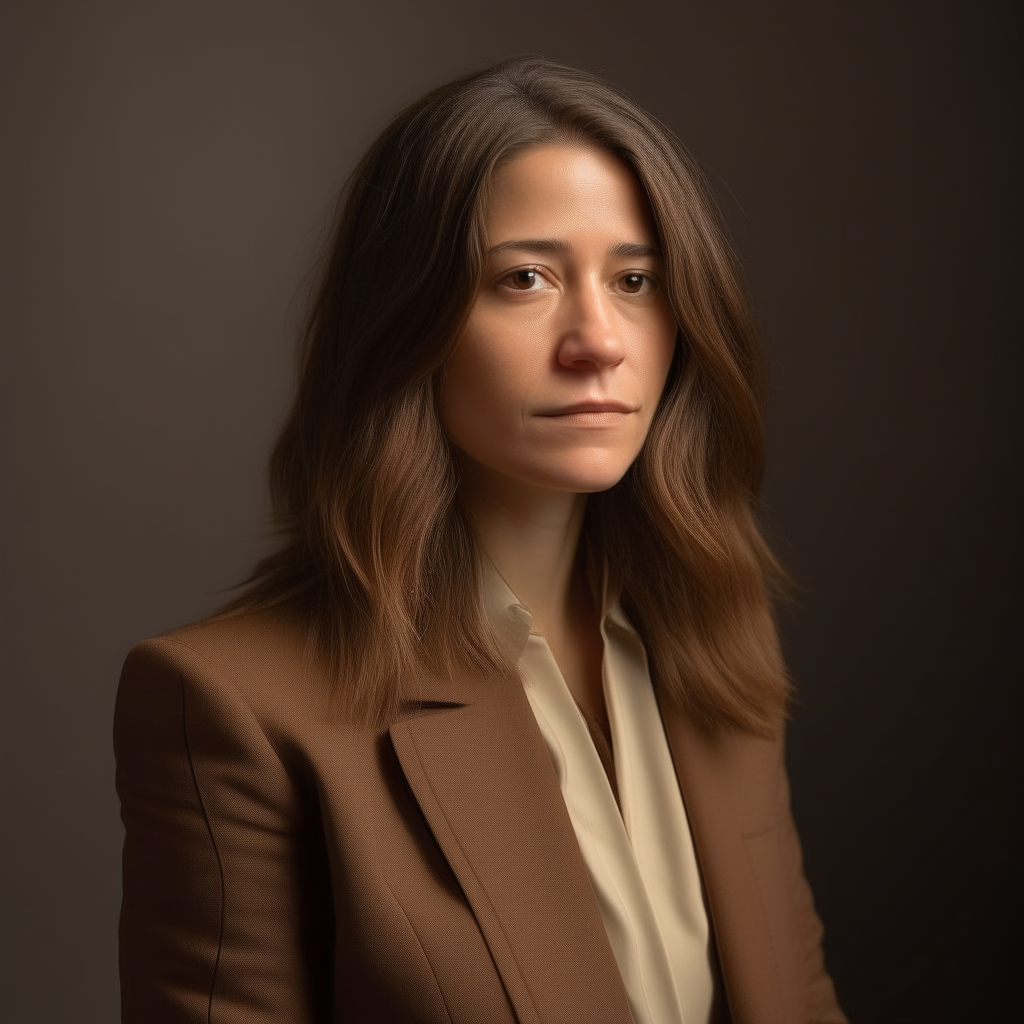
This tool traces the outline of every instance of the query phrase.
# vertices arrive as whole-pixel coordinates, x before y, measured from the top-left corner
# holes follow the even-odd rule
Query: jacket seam
[[[439,983],[435,971],[421,939],[404,906],[398,898],[384,873],[380,872],[381,879],[406,921],[416,940],[424,959],[430,970],[431,976],[448,1016],[450,1024],[454,1022],[450,1008]]]
[[[784,817],[779,820],[764,828],[748,832],[741,832],[741,838],[746,842],[753,841],[762,838],[779,829],[784,824]]]
[[[223,947],[226,895],[223,863],[195,770],[188,730],[187,703],[184,673],[178,673],[182,699],[182,720],[186,754],[188,759],[190,773],[197,798],[217,861],[220,884],[220,907],[217,952],[213,967],[208,999],[207,1024],[212,1024],[212,1011],[214,994],[219,968],[219,963]]]
[[[245,705],[250,717],[277,758],[286,774],[290,775],[285,765],[285,760],[275,741],[268,735],[257,715],[253,711],[236,684],[229,678],[223,678],[224,684],[230,687],[237,700]],[[201,651],[190,645],[178,639],[170,637],[158,637],[159,640],[177,645],[202,660],[205,665],[213,672],[216,668],[212,661]]]

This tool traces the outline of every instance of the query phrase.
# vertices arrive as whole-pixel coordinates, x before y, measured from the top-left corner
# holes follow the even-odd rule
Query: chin
[[[569,465],[545,467],[543,471],[533,475],[533,482],[540,486],[544,486],[557,490],[578,493],[595,493],[608,490],[622,479],[633,460],[621,462],[616,461],[613,465],[606,462],[588,466],[577,463]]]

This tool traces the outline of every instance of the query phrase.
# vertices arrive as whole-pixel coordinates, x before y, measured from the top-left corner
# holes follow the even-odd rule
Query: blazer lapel
[[[520,1022],[630,1022],[626,995],[550,758],[519,680],[502,681],[450,683],[432,691],[420,712],[393,725],[389,732],[403,772],[475,915]]]

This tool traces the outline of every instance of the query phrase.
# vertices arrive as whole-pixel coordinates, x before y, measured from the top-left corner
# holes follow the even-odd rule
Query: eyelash
[[[633,296],[646,294],[657,286],[651,274],[639,271],[629,271],[620,275],[619,280],[631,277],[638,277],[642,279],[641,291],[625,293]],[[498,283],[508,282],[518,274],[531,273],[544,277],[542,268],[537,266],[528,266],[515,269],[505,274]],[[516,288],[511,285],[506,286],[512,291],[527,293],[538,289],[530,288]],[[648,286],[645,290],[644,285]]]

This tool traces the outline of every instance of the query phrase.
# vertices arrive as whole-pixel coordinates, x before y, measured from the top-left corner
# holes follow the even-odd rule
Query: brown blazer
[[[626,996],[547,750],[521,686],[496,679],[417,680],[404,694],[403,713],[387,730],[371,731],[347,724],[331,704],[329,683],[303,656],[303,629],[280,615],[262,614],[196,624],[136,646],[125,661],[114,724],[118,785],[126,831],[120,945],[123,1020],[131,1024],[366,1021],[480,1024],[543,1022],[594,1024],[631,1021]],[[820,925],[805,878],[790,809],[781,740],[701,733],[685,715],[662,703],[665,726],[699,858],[724,986],[718,1016],[735,1024],[821,1024],[844,1021],[822,960]]]

